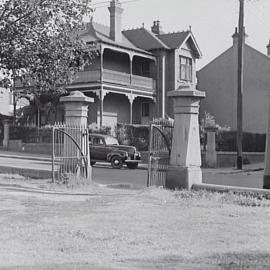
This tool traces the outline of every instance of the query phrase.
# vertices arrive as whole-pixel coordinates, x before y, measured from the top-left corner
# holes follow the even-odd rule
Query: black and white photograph
[[[0,270],[270,270],[270,0],[0,0]]]

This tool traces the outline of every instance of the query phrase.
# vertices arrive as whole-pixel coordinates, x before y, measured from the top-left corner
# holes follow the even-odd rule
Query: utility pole
[[[244,40],[244,34],[245,36],[244,29],[244,1],[246,0],[239,0],[240,2],[239,19],[239,23],[238,30],[239,28],[238,43],[238,58],[237,79],[237,132],[237,169],[242,169],[243,163],[243,151],[242,147],[243,135],[243,62]]]

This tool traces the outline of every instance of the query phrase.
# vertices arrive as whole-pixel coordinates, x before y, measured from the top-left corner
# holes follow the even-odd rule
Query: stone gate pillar
[[[4,148],[8,148],[9,136],[9,128],[10,124],[9,120],[5,120],[3,121],[4,123],[4,131],[3,146]]]
[[[64,103],[65,111],[65,123],[67,126],[86,127],[87,127],[88,109],[89,104],[94,102],[94,99],[86,96],[81,92],[79,91],[73,91],[70,95],[63,97],[60,98],[60,102]],[[85,137],[81,136],[79,137],[81,138],[76,138],[76,140],[81,140],[78,145],[83,145],[82,150],[83,154],[88,156],[88,173],[90,180],[92,177],[92,172],[90,162],[90,155],[88,146],[86,142],[88,141]],[[73,147],[67,147],[66,151],[70,152],[71,151],[75,151],[77,150]],[[70,153],[67,155],[71,154],[71,155],[75,156],[75,154]],[[88,149],[87,153],[86,154],[86,149]]]
[[[207,147],[205,155],[205,162],[207,167],[211,168],[215,168],[217,164],[217,159],[216,144],[216,140],[215,136],[216,136],[217,127],[213,126],[208,126],[210,127],[206,127],[205,130],[207,133]]]
[[[174,189],[179,188],[191,189],[192,185],[202,183],[201,160],[201,155],[199,131],[199,124],[198,117],[200,100],[205,97],[205,93],[192,88],[188,86],[186,86],[173,91],[168,92],[169,97],[173,98],[174,114],[174,125],[172,147],[170,161],[170,165],[168,169],[166,183],[166,187]]]
[[[63,97],[60,98],[60,102],[64,103],[65,109],[65,122],[67,125],[80,126],[87,126],[88,110],[89,103],[93,103],[95,99],[85,96],[82,92],[78,91],[72,91],[70,95]]]

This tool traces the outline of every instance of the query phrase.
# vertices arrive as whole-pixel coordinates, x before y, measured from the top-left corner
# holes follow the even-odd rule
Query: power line
[[[101,1],[103,2],[98,2],[90,4],[93,6],[103,4],[111,2],[109,1]]]
[[[96,5],[108,3],[108,4],[95,7],[93,8],[97,9],[100,8],[109,7],[109,3],[112,1],[102,1],[104,2],[95,3],[91,5]],[[121,4],[125,4],[133,2],[137,2],[141,0],[127,0],[129,1],[125,1],[121,2]]]

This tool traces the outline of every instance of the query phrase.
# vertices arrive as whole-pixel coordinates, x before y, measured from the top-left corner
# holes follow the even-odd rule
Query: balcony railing
[[[132,79],[131,82],[132,86],[140,87],[145,88],[156,90],[156,80],[152,79],[153,78],[144,77],[136,75],[132,75]]]
[[[156,82],[154,79],[146,77],[135,75],[131,75],[128,73],[121,72],[109,70],[107,69],[103,69],[103,74],[102,78],[104,82],[116,84],[126,86],[132,87],[144,90],[151,91],[156,90]],[[100,70],[93,70],[89,71],[84,71],[79,73],[73,83],[80,83],[95,82],[100,81],[101,77],[100,74]]]
[[[85,71],[79,72],[76,76],[74,81],[72,82],[75,83],[85,83],[89,82],[100,81],[100,70],[92,70],[90,71]]]
[[[103,72],[103,80],[110,83],[114,83],[123,85],[127,86],[131,86],[137,88],[141,88],[150,91],[156,90],[156,82],[154,79],[146,77],[134,75],[131,75],[127,73],[114,71],[106,69],[104,69]]]
[[[103,79],[104,81],[113,83],[126,85],[130,85],[130,74],[127,73],[114,71],[106,69],[103,69]]]

